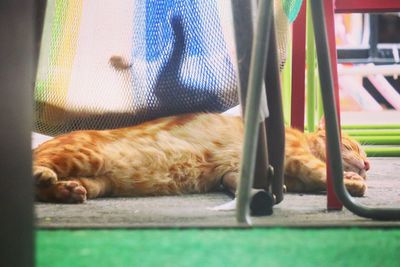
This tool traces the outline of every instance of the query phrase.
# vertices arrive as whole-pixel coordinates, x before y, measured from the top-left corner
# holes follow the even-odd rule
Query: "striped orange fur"
[[[115,196],[142,196],[208,192],[219,189],[221,178],[225,175],[237,177],[242,147],[243,127],[241,118],[213,114],[199,113],[163,118],[127,128],[99,131],[78,131],[63,135],[44,143],[34,150],[33,174],[36,182],[36,198],[41,201],[76,203],[84,202],[88,198]],[[288,191],[299,192],[316,192],[326,190],[324,131],[306,135],[288,127],[286,134],[285,181]],[[364,153],[356,142],[344,136],[343,141],[343,155],[345,170],[345,183],[351,195],[362,196],[367,188],[364,182],[365,171],[370,167]]]

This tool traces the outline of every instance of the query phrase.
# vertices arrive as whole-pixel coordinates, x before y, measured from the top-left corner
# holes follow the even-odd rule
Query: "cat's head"
[[[346,134],[342,133],[342,149],[343,167],[345,171],[351,171],[357,173],[365,179],[366,177],[366,173],[370,168],[370,164],[365,152],[362,148],[360,144],[355,140]]]
[[[370,163],[367,157],[365,152],[357,141],[344,133],[342,133],[342,141],[341,150],[343,162],[343,167],[344,171],[349,171],[357,173],[365,179],[366,177],[366,173],[370,168]],[[312,134],[316,140],[313,142],[318,144],[319,149],[318,153],[321,158],[325,160],[325,141],[326,137],[325,130],[319,128],[316,133]]]

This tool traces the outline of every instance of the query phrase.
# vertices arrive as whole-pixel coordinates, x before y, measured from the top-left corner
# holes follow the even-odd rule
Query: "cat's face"
[[[365,153],[358,142],[352,138],[343,133],[342,136],[342,153],[343,165],[344,171],[350,172],[354,172],[358,174],[365,179],[366,177],[366,173],[370,168],[370,164],[367,158]],[[308,138],[314,144],[314,148],[318,157],[325,161],[326,160],[325,149],[325,141],[326,135],[324,129],[319,129],[316,133],[310,134]]]
[[[347,135],[342,135],[342,149],[343,167],[345,171],[351,171],[357,173],[365,179],[366,177],[366,173],[370,168],[370,164],[366,156],[366,154],[361,147],[359,143]]]

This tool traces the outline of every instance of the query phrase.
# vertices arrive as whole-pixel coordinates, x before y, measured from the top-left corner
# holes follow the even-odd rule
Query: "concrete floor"
[[[222,204],[232,200],[222,192],[202,195],[189,195],[166,197],[128,198],[88,200],[85,204],[75,205],[36,203],[37,227],[42,228],[111,228],[115,227],[132,228],[163,227],[237,227],[234,211],[215,211],[208,209]],[[275,206],[273,215],[264,217],[252,217],[253,225],[258,226],[326,227],[330,226],[395,227],[400,227],[400,221],[375,221],[359,217],[346,210],[331,212],[326,211],[326,195],[286,194],[283,202]],[[369,187],[365,197],[355,199],[360,203],[368,206],[379,207],[393,207],[400,208],[400,158],[371,158],[371,168],[367,182]]]

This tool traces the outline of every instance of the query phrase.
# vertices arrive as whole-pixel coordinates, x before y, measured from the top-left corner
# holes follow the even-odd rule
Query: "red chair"
[[[363,13],[400,11],[400,1],[396,0],[332,0],[330,1],[324,1],[325,21],[326,21],[330,55],[332,65],[333,83],[335,93],[335,99],[339,99],[337,63],[337,55],[335,39],[334,17],[334,13]],[[306,25],[306,5],[307,1],[303,1],[301,9],[293,25],[293,33],[292,44],[293,48],[292,65],[292,91],[291,126],[304,131],[304,117],[305,85],[305,71],[298,71],[297,66],[305,65]],[[342,209],[342,205],[336,196],[333,189],[332,178],[329,171],[327,171],[328,180],[327,197],[327,206],[328,210],[338,210]],[[337,114],[340,115],[340,108],[339,101],[336,101]],[[340,127],[340,116],[337,116],[339,121]],[[327,168],[330,168],[329,163]]]

